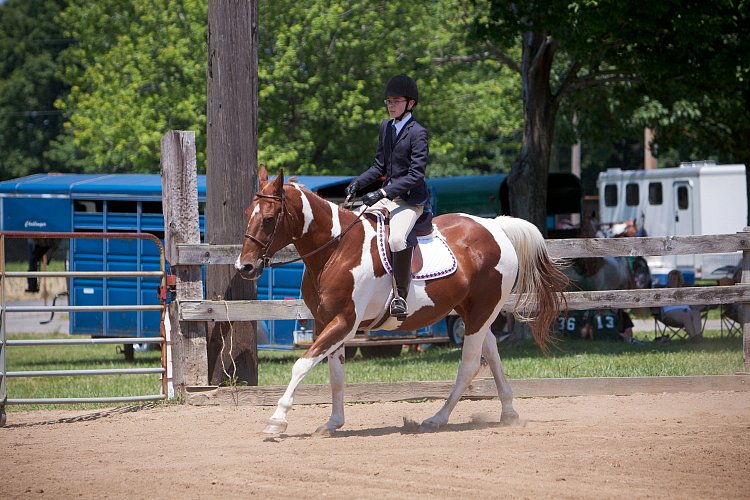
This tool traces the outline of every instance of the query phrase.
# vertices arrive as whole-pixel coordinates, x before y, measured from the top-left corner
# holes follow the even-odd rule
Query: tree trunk
[[[257,175],[257,29],[258,13],[257,0],[209,0],[208,16],[207,161],[206,242],[210,244],[240,244],[243,239],[245,224],[244,210],[254,195]],[[257,339],[255,322],[217,322],[209,328],[207,345],[209,382],[218,386],[224,379],[241,380],[257,386]],[[256,295],[255,281],[242,280],[232,266],[207,266],[206,275],[206,298],[213,300],[255,299]]]
[[[556,47],[555,42],[547,36],[535,33],[523,33],[522,38],[522,58],[521,73],[524,116],[524,127],[521,150],[519,156],[512,166],[509,181],[510,208],[512,215],[533,222],[546,237],[547,188],[550,154],[553,138],[555,120],[558,104],[550,89],[550,74]]]

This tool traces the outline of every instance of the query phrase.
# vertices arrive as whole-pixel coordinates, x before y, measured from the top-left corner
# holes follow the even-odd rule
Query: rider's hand
[[[376,203],[384,197],[382,190],[378,190],[366,194],[362,199],[363,203],[369,207]]]
[[[345,190],[345,193],[350,196],[354,196],[358,190],[358,184],[356,180],[354,180],[349,184]]]

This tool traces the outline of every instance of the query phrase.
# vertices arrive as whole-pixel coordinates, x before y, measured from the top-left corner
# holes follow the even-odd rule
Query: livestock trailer
[[[161,202],[161,179],[159,175],[137,174],[39,174],[0,183],[0,231],[28,231],[41,233],[52,232],[150,233],[163,240],[164,226]],[[70,271],[158,271],[160,267],[159,249],[152,241],[128,239],[70,239],[67,255],[67,266]],[[69,304],[76,306],[159,304],[157,292],[160,283],[158,278],[86,278],[75,277],[68,280]],[[69,314],[69,333],[108,337],[135,336],[159,336],[160,318],[159,312],[84,312],[76,311]],[[205,177],[198,179],[199,200],[205,201]],[[203,232],[203,215],[199,224]]]
[[[151,233],[163,240],[164,234],[161,176],[152,174],[38,174],[31,176],[0,182],[0,230],[9,231],[56,232],[122,232]],[[72,271],[153,271],[159,269],[159,251],[153,242],[137,240],[71,239],[67,254],[68,269]],[[70,278],[68,285],[70,305],[83,306],[143,304],[158,304],[159,279],[155,278]],[[159,312],[71,312],[69,316],[69,333],[97,336],[159,336]],[[258,282],[258,299],[299,298],[303,263],[297,262],[265,271]],[[264,321],[259,324],[259,347],[293,347],[295,322],[291,321]],[[351,177],[316,176],[301,176],[299,181],[328,199],[340,202]],[[197,177],[201,235],[204,235],[205,175]]]
[[[712,162],[685,162],[679,167],[648,170],[630,170],[610,169],[599,174],[598,182],[600,223],[610,226],[632,218],[649,236],[672,236],[726,234],[736,233],[745,227],[748,214],[745,165],[717,165]],[[666,276],[671,269],[680,269],[689,283],[696,278],[713,278],[712,273],[727,266],[735,266],[741,258],[739,253],[721,254],[652,256],[647,259],[654,285],[666,286]]]

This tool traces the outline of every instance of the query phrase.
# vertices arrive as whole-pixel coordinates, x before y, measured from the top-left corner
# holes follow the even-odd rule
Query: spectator
[[[625,310],[619,309],[599,309],[601,310],[587,311],[584,315],[584,325],[581,331],[581,338],[614,340],[623,341],[629,343],[633,343],[633,327],[634,325],[630,316]]]
[[[702,339],[701,319],[699,310],[687,305],[678,305],[674,306],[665,306],[661,308],[661,321],[672,326],[684,328],[691,341],[698,341]],[[667,288],[679,288],[685,286],[683,277],[681,272],[675,269],[669,272],[667,276]]]

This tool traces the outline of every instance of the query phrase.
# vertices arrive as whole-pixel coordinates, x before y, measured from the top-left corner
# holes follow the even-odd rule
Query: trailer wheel
[[[4,407],[2,408],[0,408],[0,427],[4,427],[6,423],[7,419],[7,416]]]
[[[465,325],[463,319],[459,316],[450,316],[447,321],[447,327],[449,339],[451,344],[455,346],[460,346],[464,343],[465,329]]]
[[[360,351],[364,359],[399,357],[403,346],[399,343],[394,345],[368,346],[360,347]]]
[[[649,268],[647,263],[644,259],[639,257],[634,260],[632,272],[634,285],[636,289],[651,289],[652,281]]]

